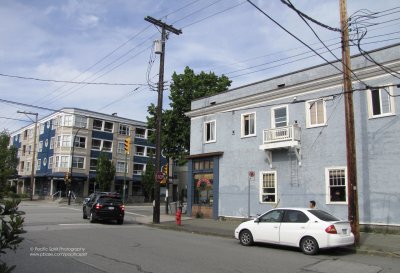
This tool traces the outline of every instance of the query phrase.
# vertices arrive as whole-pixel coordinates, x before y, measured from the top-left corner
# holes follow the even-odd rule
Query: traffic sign
[[[157,172],[155,176],[156,180],[159,182],[161,182],[164,178],[164,173],[162,172]]]
[[[248,174],[249,177],[254,177],[255,176],[255,172],[253,171],[249,171]]]

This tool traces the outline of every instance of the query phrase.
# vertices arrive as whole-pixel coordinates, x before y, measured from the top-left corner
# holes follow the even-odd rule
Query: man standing
[[[309,203],[309,208],[314,209],[315,209],[316,205],[316,202],[313,200],[312,199]]]

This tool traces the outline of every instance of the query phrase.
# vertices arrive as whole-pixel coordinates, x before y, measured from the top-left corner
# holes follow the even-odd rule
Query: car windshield
[[[321,220],[326,221],[338,221],[341,220],[328,213],[324,211],[320,210],[308,210],[308,212],[309,212]]]

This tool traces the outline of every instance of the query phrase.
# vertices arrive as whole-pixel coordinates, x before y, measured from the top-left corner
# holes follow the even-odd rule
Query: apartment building
[[[141,183],[141,175],[146,169],[146,165],[150,156],[155,154],[155,146],[148,141],[149,131],[146,127],[146,123],[120,117],[115,114],[110,115],[74,108],[65,108],[38,121],[36,139],[34,139],[35,124],[28,125],[11,134],[10,144],[18,148],[19,164],[18,169],[19,179],[17,188],[19,192],[29,192],[32,168],[34,168],[33,194],[37,196],[65,195],[66,191],[65,178],[68,172],[72,179],[72,190],[76,196],[86,196],[99,188],[95,180],[98,157],[102,151],[114,162],[116,169],[115,179],[112,183],[112,191],[122,192],[124,180],[126,181],[126,194],[131,200],[138,201],[143,200],[143,193]],[[129,154],[126,158],[124,142],[129,137],[131,142]]]
[[[399,99],[400,43],[368,52],[376,63],[367,60],[364,56],[358,55],[351,58],[353,74],[353,88],[358,188],[349,189],[347,173],[345,116],[343,92],[343,75],[338,70],[343,69],[340,62],[333,63],[338,69],[328,63],[229,90],[223,93],[193,101],[188,115],[191,119],[191,141],[188,176],[188,212],[194,215],[199,212],[214,218],[221,216],[232,217],[245,217],[254,216],[274,207],[308,206],[309,200],[315,200],[318,207],[344,219],[348,218],[349,190],[355,190],[358,194],[360,223],[366,225],[400,226],[400,212],[397,208],[400,203],[399,173],[397,166],[400,159],[400,146],[399,138],[400,126],[398,110],[400,106]]]

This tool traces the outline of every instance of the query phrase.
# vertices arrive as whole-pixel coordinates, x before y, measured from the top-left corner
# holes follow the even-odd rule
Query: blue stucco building
[[[329,64],[323,64],[229,90],[220,94],[193,101],[188,115],[191,119],[191,130],[188,183],[188,212],[193,215],[201,213],[215,219],[219,217],[233,217],[244,218],[258,214],[274,207],[298,206],[307,207],[310,200],[315,200],[318,207],[344,219],[348,219],[348,186],[346,152],[345,116],[343,92],[343,74]],[[351,57],[352,69],[357,76],[352,78],[355,124],[358,192],[360,224],[380,226],[400,226],[400,173],[397,168],[400,160],[399,84],[400,58],[400,43],[372,51],[370,55],[379,63],[395,72],[391,73],[360,55]],[[332,64],[342,70],[341,61]]]

